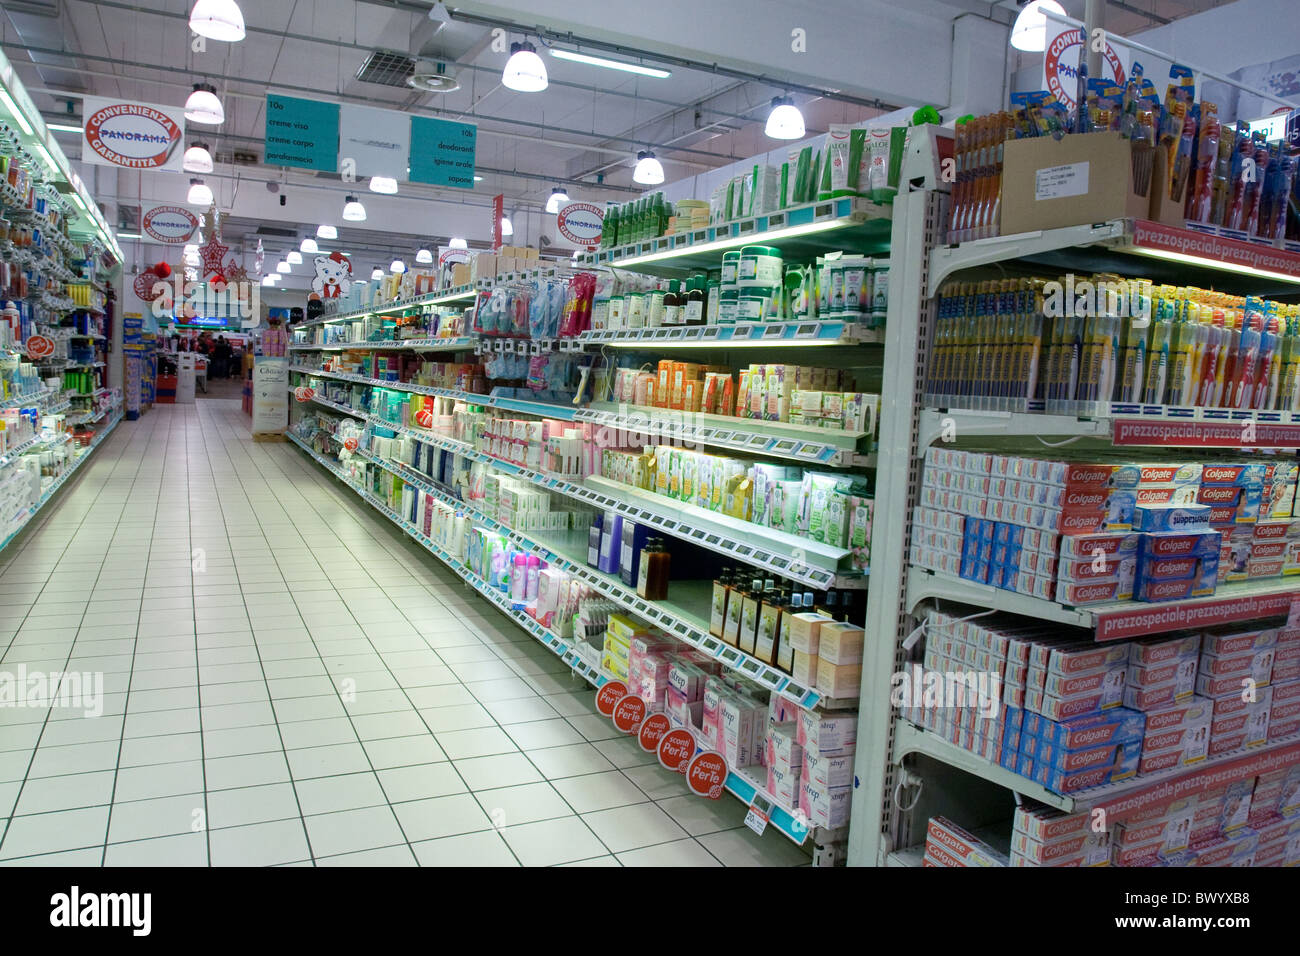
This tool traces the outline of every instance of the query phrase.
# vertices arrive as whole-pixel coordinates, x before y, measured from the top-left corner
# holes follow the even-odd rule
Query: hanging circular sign
[[[1044,72],[1047,88],[1067,110],[1074,110],[1078,84],[1077,69],[1083,39],[1082,30],[1065,28],[1051,40],[1044,52]],[[1125,83],[1126,74],[1124,65],[1114,47],[1108,41],[1102,59],[1101,78],[1122,87]]]
[[[295,389],[294,393],[296,400],[303,403],[311,401],[315,395],[315,390],[310,387],[304,386],[300,386]]]
[[[638,696],[629,694],[616,703],[612,716],[612,720],[615,727],[624,733],[635,734],[646,716],[646,703]]]
[[[197,217],[187,209],[176,206],[158,206],[146,211],[142,218],[142,227],[147,235],[159,242],[170,244],[179,244],[188,242],[199,225]]]
[[[145,104],[129,103],[108,103],[85,117],[84,130],[85,142],[94,153],[110,165],[139,170],[163,169],[167,167],[182,140],[182,128],[165,112]]]
[[[722,755],[715,752],[706,751],[700,753],[691,759],[686,770],[687,785],[695,794],[711,799],[720,799],[728,772],[726,762]]]
[[[29,359],[37,361],[53,355],[55,348],[55,342],[46,336],[38,335],[32,335],[27,338],[25,345],[25,351]]]
[[[133,291],[138,298],[146,302],[153,302],[163,294],[164,288],[159,288],[160,284],[165,287],[164,278],[152,271],[146,271],[135,277],[133,284]]]
[[[642,750],[648,753],[653,753],[657,752],[660,740],[670,729],[670,723],[666,715],[659,713],[649,715],[642,723],[637,733],[638,742]]]
[[[574,201],[568,203],[560,208],[557,215],[557,228],[562,236],[577,245],[589,248],[599,246],[603,227],[603,210],[591,203]]]
[[[667,769],[682,773],[686,772],[687,766],[696,749],[694,736],[688,731],[684,729],[674,729],[663,735],[658,745],[658,758],[661,765]]]
[[[602,686],[596,695],[596,707],[599,713],[607,717],[612,716],[616,705],[623,697],[627,696],[627,687],[622,681],[612,680]]]

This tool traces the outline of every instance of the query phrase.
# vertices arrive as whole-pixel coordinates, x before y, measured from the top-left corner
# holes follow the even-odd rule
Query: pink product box
[[[795,770],[802,766],[804,751],[797,741],[798,731],[797,722],[792,721],[769,726],[766,742],[767,762],[768,767],[774,766],[788,772]]]
[[[805,711],[800,714],[798,742],[805,750],[811,749],[822,755],[847,753],[852,751],[856,743],[856,737],[858,716],[856,712],[847,713],[821,714]]]
[[[775,768],[769,765],[767,769],[767,790],[783,808],[794,808],[798,803],[801,781],[798,767],[792,771]]]
[[[664,701],[664,712],[677,726],[701,729],[703,721],[703,701],[689,701],[678,691],[671,686],[666,689]]]
[[[854,776],[853,767],[854,759],[852,754],[821,756],[807,750],[803,755],[802,768],[802,779],[807,782],[827,789],[832,788],[852,786]]]
[[[799,808],[804,811],[812,825],[828,828],[835,828],[843,826],[849,822],[852,787],[824,788],[801,781],[800,788]]]

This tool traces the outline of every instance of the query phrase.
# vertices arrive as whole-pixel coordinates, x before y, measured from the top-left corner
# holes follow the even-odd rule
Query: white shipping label
[[[1089,162],[1076,163],[1040,169],[1036,171],[1035,199],[1038,201],[1063,198],[1088,194],[1089,188]]]

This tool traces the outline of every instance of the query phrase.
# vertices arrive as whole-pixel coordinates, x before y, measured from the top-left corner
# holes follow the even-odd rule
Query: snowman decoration
[[[312,286],[314,293],[321,298],[328,299],[338,298],[347,293],[350,287],[352,267],[349,259],[336,251],[327,256],[319,256],[314,259],[315,271]]]

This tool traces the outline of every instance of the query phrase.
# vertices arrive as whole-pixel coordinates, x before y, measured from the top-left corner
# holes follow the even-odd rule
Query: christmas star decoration
[[[221,272],[226,254],[230,251],[230,247],[221,242],[219,235],[215,231],[204,245],[199,248],[203,266],[203,276]]]
[[[236,285],[248,281],[248,272],[242,265],[238,264],[234,258],[231,258],[224,269],[223,272],[227,280],[228,284]]]

